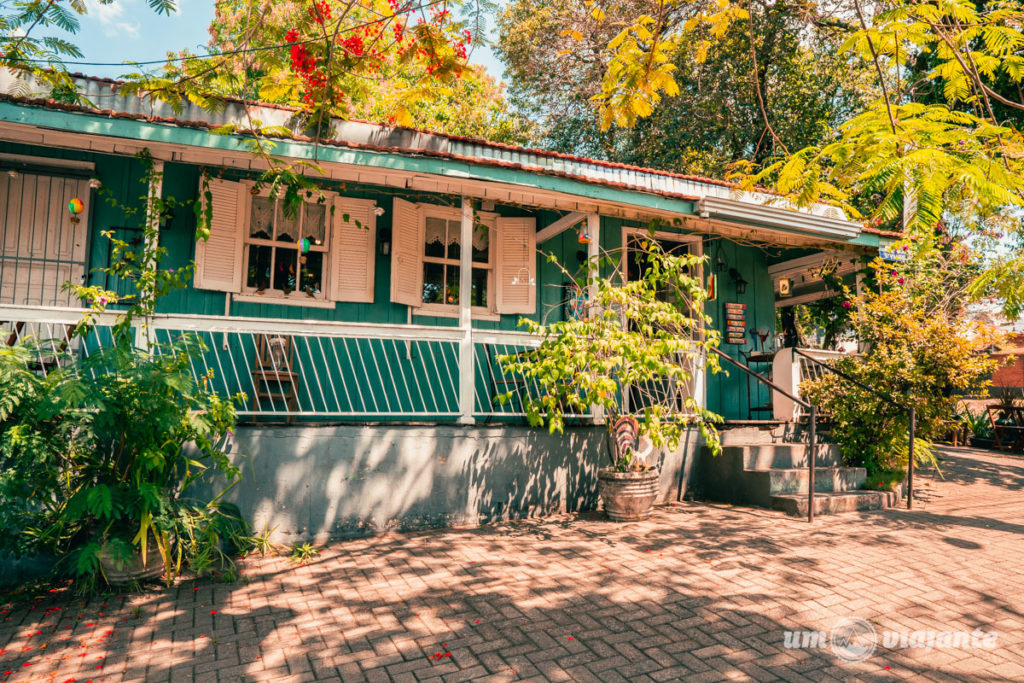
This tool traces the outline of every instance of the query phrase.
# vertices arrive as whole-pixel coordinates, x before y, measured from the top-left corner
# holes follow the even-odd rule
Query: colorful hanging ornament
[[[297,247],[301,253],[305,254],[309,252],[311,244],[310,240],[307,238],[302,238],[296,241]]]
[[[84,202],[79,198],[75,197],[68,202],[67,206],[69,211],[72,215],[71,220],[72,224],[77,224],[81,221],[78,216],[84,209]]]
[[[578,233],[578,244],[588,244],[592,241],[586,229],[581,227]]]

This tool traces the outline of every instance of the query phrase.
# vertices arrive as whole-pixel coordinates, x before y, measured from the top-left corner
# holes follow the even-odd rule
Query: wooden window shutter
[[[423,240],[423,227],[420,214],[415,204],[396,198],[393,203],[392,234],[391,300],[396,303],[417,307],[422,305],[423,289],[423,274],[422,255],[424,247]]]
[[[212,198],[212,214],[209,239],[197,241],[195,258],[196,264],[194,283],[195,288],[229,292],[240,292],[243,279],[243,234],[245,218],[247,214],[246,205],[249,195],[241,183],[212,179],[208,182]]]
[[[532,218],[508,218],[498,217],[496,239],[492,239],[492,243],[497,245],[496,294],[496,306],[498,314],[534,314],[536,310],[536,285],[537,271],[536,240],[536,220]]]
[[[374,299],[374,288],[376,229],[375,201],[340,196],[334,199],[334,214],[332,222],[330,287],[329,298],[335,301],[372,303]]]

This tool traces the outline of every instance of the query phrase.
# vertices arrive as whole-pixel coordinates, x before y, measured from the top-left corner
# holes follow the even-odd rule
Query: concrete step
[[[796,494],[808,492],[809,470],[805,469],[782,469],[746,470],[742,476],[751,481],[751,488],[766,493],[771,496],[782,494]],[[815,469],[815,492],[842,492],[859,490],[863,485],[867,477],[865,468],[837,467],[824,467]]]
[[[884,509],[893,506],[898,502],[896,494],[889,492],[859,490],[815,494],[814,505],[815,515],[834,514],[859,511]],[[808,495],[804,494],[791,494],[775,495],[771,497],[771,507],[796,516],[806,517],[808,509]]]
[[[771,444],[783,442],[787,431],[787,425],[771,422],[767,422],[762,424],[745,423],[741,425],[734,424],[725,426],[719,430],[720,441],[723,447],[727,446],[757,444]]]
[[[753,444],[724,446],[722,456],[740,462],[743,469],[800,468],[806,468],[808,464],[808,444]],[[816,450],[815,467],[836,467],[842,465],[841,457],[837,446],[833,444],[818,444]]]

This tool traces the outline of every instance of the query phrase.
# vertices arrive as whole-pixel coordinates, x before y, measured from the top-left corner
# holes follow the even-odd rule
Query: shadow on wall
[[[255,531],[273,529],[279,542],[351,537],[382,532],[479,524],[490,521],[596,509],[597,505],[597,469],[608,464],[603,427],[568,428],[563,436],[523,427],[286,426],[262,427],[239,427],[227,448],[242,471],[241,479],[225,498],[237,504]],[[676,453],[662,454],[662,501],[678,500],[686,493],[693,454],[700,452],[693,434]]]

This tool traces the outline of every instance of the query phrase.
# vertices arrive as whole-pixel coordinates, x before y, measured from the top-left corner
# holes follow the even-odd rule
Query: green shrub
[[[914,404],[917,421],[915,455],[919,462],[932,461],[930,442],[944,435],[956,411],[958,395],[981,393],[997,363],[980,351],[993,340],[993,334],[967,321],[964,314],[966,275],[957,253],[926,244],[917,246],[911,259],[900,265],[874,261],[875,287],[866,287],[858,300],[848,295],[851,328],[866,352],[861,355],[842,358],[835,367],[902,405]],[[828,415],[833,435],[847,464],[868,469],[869,482],[898,480],[906,470],[908,457],[908,413],[828,372],[820,379],[803,383],[800,391]]]

